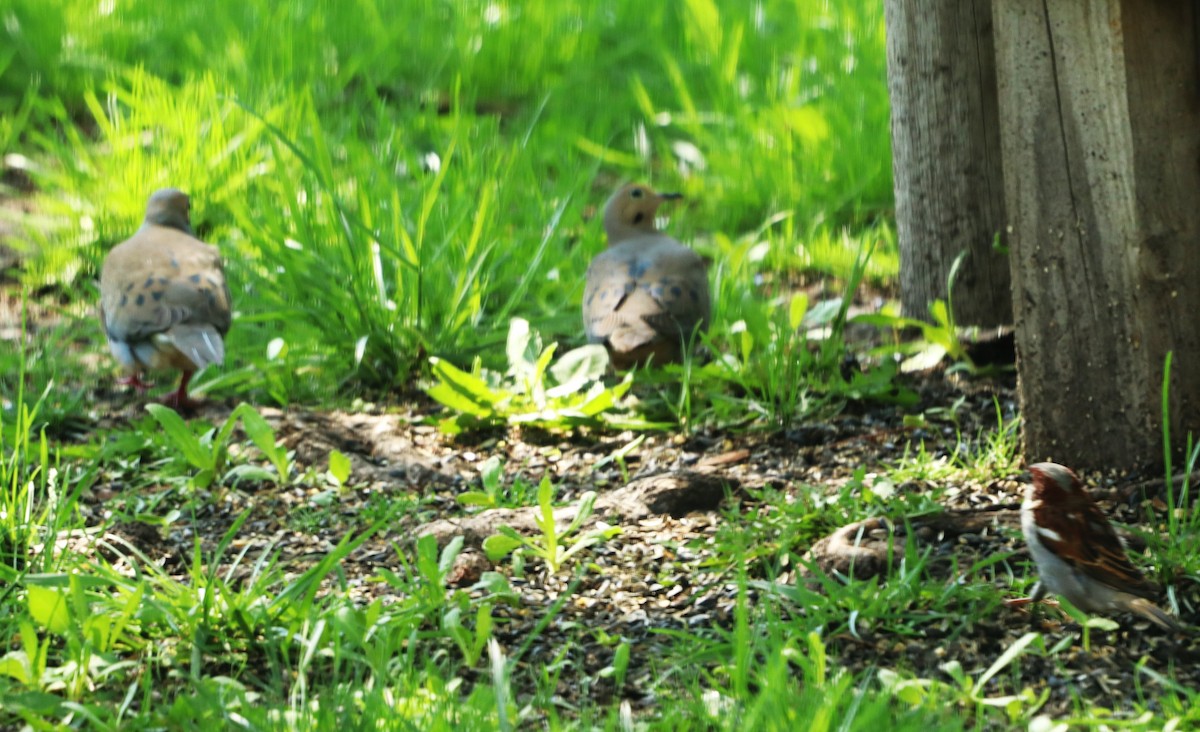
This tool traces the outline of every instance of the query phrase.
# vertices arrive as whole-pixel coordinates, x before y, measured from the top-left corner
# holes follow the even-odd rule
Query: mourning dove
[[[121,381],[143,391],[148,386],[139,378],[146,369],[177,368],[183,372],[178,389],[163,399],[163,403],[184,410],[196,404],[187,397],[187,385],[195,372],[209,365],[222,363],[224,356],[223,337],[231,325],[230,296],[218,250],[196,238],[190,226],[188,196],[178,189],[168,188],[156,191],[149,199],[145,220],[134,235],[111,250],[103,263],[100,279],[100,315],[112,353],[131,375]]]
[[[696,331],[706,329],[710,318],[710,299],[706,265],[696,253],[655,228],[655,213],[663,201],[681,198],[677,193],[657,193],[646,185],[630,184],[618,190],[607,202],[604,212],[604,224],[608,240],[608,249],[593,259],[587,272],[583,306],[584,325],[589,342],[605,344],[614,367],[622,369],[644,362],[652,355],[655,364],[680,360],[684,349]]]

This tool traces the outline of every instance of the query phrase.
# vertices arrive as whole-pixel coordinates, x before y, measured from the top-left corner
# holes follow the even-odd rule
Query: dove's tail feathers
[[[210,365],[223,363],[225,351],[223,340],[220,334],[213,326],[206,324],[179,324],[170,328],[166,335],[176,349],[194,364],[196,371]]]

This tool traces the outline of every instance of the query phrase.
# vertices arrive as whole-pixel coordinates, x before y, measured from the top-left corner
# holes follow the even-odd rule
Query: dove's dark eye
[[[644,191],[639,188],[634,188],[630,194],[632,198],[642,198]]]

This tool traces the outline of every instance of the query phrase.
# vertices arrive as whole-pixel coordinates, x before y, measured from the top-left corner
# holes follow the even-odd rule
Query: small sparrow
[[[1148,599],[1157,595],[1158,587],[1142,575],[1126,556],[1123,544],[1107,519],[1094,502],[1075,473],[1062,465],[1046,462],[1031,466],[1032,483],[1027,487],[1021,513],[1023,532],[1030,551],[1037,565],[1040,578],[1032,593],[1032,601],[1041,600],[1048,591],[1063,596],[1079,609],[1089,613],[1128,611],[1143,616],[1166,630],[1180,630],[1179,623]]]

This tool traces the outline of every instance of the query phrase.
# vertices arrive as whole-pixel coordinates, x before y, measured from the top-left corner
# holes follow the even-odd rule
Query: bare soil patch
[[[529,511],[518,507],[485,514],[459,505],[456,495],[479,488],[480,464],[493,455],[504,460],[506,482],[520,478],[534,485],[544,472],[556,482],[564,521],[582,491],[598,491],[596,519],[621,527],[624,533],[583,553],[587,569],[573,588],[569,570],[551,577],[535,562],[511,582],[521,602],[497,609],[497,636],[502,642],[520,645],[556,601],[571,593],[521,661],[525,664],[567,663],[562,692],[566,700],[621,697],[652,706],[652,680],[661,681],[660,659],[671,640],[660,630],[718,633],[731,627],[738,586],[720,547],[735,514],[750,522],[770,508],[765,501],[794,499],[809,485],[837,495],[861,468],[881,472],[918,449],[945,456],[996,426],[997,404],[1006,417],[1016,412],[1013,377],[969,382],[934,373],[913,382],[923,403],[908,413],[956,404],[957,424],[932,422],[919,429],[905,427],[903,410],[888,406],[853,406],[827,422],[771,433],[706,431],[691,435],[651,434],[627,459],[628,477],[612,462],[596,469],[601,458],[628,444],[635,435],[558,435],[509,429],[451,438],[426,423],[437,407],[418,401],[382,414],[263,409],[300,465],[323,471],[334,448],[351,457],[355,488],[341,493],[295,487],[249,486],[211,490],[194,520],[161,529],[123,520],[109,530],[170,571],[184,572],[192,555],[195,530],[205,551],[214,549],[241,512],[250,512],[230,554],[274,552],[289,573],[304,571],[348,534],[366,528],[364,516],[400,499],[416,504],[344,562],[340,570],[351,595],[362,602],[392,599],[393,588],[376,578],[382,568],[401,573],[416,536],[433,532],[443,543],[459,533],[467,540],[452,580],[468,592],[484,571],[511,572],[507,562],[495,568],[477,547],[501,523],[532,533]],[[940,665],[956,659],[972,677],[981,673],[1020,636],[1033,628],[1045,633],[1047,647],[1063,639],[1070,650],[1052,659],[1030,654],[991,682],[990,695],[1031,687],[1050,691],[1045,712],[1069,713],[1074,693],[1116,710],[1159,688],[1143,676],[1135,683],[1138,663],[1194,688],[1200,684],[1200,644],[1193,635],[1171,639],[1145,623],[1124,616],[1119,632],[1092,632],[1090,651],[1082,648],[1080,629],[1049,608],[1030,614],[997,603],[980,621],[955,613],[909,621],[913,632],[902,636],[863,623],[826,636],[835,663],[857,670],[876,667],[902,668],[922,677],[948,679]],[[803,545],[759,547],[753,556],[805,555],[832,576],[878,576],[886,583],[890,543],[912,535],[931,559],[930,584],[990,583],[1013,598],[1012,580],[1026,571],[1027,556],[1017,523],[1021,484],[1015,479],[983,485],[936,485],[920,482],[896,486],[901,493],[944,489],[943,513],[859,523]],[[1115,520],[1136,526],[1144,515],[1142,489],[1130,495],[1122,487],[1145,483],[1146,475],[1105,477],[1096,491]],[[153,499],[114,481],[88,497],[89,524],[102,523],[113,508]],[[750,560],[751,578],[786,585],[810,581],[811,568]],[[623,689],[597,674],[612,661],[614,636],[632,643],[632,665]],[[1196,623],[1200,590],[1187,579],[1175,584],[1185,623]],[[111,421],[122,422],[141,412],[132,399],[113,394]],[[216,423],[224,419],[232,405],[209,403],[200,416]],[[986,573],[967,572],[976,562],[1009,553]],[[806,630],[804,608],[791,608],[797,629]],[[762,585],[754,585],[751,598],[761,597]]]

